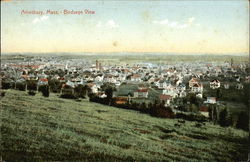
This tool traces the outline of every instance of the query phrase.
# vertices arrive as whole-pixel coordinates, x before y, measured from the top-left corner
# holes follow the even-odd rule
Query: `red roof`
[[[148,92],[148,89],[144,88],[145,89],[138,89],[137,92]]]
[[[169,95],[166,95],[162,94],[158,97],[162,100],[169,100],[173,98]]]
[[[130,77],[135,78],[140,78],[140,75],[138,74],[134,74]]]
[[[205,112],[209,112],[209,108],[205,106],[201,106],[199,109],[199,111]]]
[[[197,83],[192,86],[194,87],[202,87],[202,85],[198,83]]]
[[[189,82],[198,82],[200,81],[196,78],[192,78]]]
[[[41,78],[40,81],[44,82],[48,82],[48,79],[44,78]]]

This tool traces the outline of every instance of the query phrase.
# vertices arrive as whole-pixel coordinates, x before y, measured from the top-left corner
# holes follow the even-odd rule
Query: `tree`
[[[39,87],[39,91],[41,91],[43,96],[45,97],[49,97],[49,86],[47,85],[42,85],[40,86]]]
[[[244,111],[240,112],[240,114],[239,114],[236,126],[236,128],[241,129],[248,131],[249,129],[249,117],[247,113],[248,112],[242,112]]]
[[[225,127],[232,125],[232,118],[227,108],[226,108],[222,110],[219,115],[219,122],[220,126]]]
[[[243,94],[244,94],[242,97],[242,99],[245,105],[248,107],[250,106],[250,90],[249,92],[250,87],[250,83],[246,83],[244,86],[243,90]]]
[[[83,85],[77,85],[74,90],[75,96],[78,97],[85,98],[86,93]]]
[[[222,93],[220,88],[219,87],[216,91],[216,96],[218,99],[222,97]]]
[[[38,90],[37,89],[37,81],[35,80],[28,80],[27,83],[27,90],[34,91]]]
[[[219,114],[218,109],[216,105],[209,105],[209,117],[211,121],[212,119],[213,123],[213,124],[217,124],[219,116]]]
[[[109,103],[110,106],[111,104],[112,99],[113,95],[113,92],[117,90],[116,89],[114,85],[112,84],[107,83],[101,86],[102,90],[104,90],[106,95],[107,95],[106,100],[107,98],[107,102]]]
[[[15,82],[15,88],[21,91],[25,91],[26,89],[26,83],[24,82]]]
[[[59,80],[55,79],[50,79],[48,83],[53,93],[54,92],[60,92],[61,85]]]

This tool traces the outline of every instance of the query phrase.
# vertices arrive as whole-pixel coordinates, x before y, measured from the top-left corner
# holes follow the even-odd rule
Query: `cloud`
[[[49,19],[49,16],[41,16],[43,17],[36,18],[31,22],[34,24],[38,23],[43,22]]]
[[[120,26],[116,23],[115,22],[115,21],[111,19],[112,20],[108,20],[106,23],[102,23],[100,20],[98,23],[96,26],[96,27],[100,27],[113,28],[117,28]]]
[[[181,23],[176,21],[169,21],[168,19],[160,20],[161,21],[157,20],[155,20],[154,19],[153,24],[157,24],[165,26],[176,29],[184,29],[190,27],[194,25],[196,26],[200,26],[200,24],[196,23],[195,25],[194,23],[195,19],[194,17],[190,17],[190,19],[189,17],[185,23]]]

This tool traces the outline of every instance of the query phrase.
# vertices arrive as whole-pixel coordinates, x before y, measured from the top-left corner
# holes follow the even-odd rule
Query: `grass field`
[[[59,98],[56,94],[51,94],[50,98],[45,98],[38,94],[35,96],[30,96],[25,92],[12,90],[8,90],[5,97],[1,98],[1,154],[2,160],[9,161],[22,161],[55,160],[60,161],[64,160],[75,161],[79,160],[84,161],[179,161],[238,161],[247,160],[248,148],[248,132],[231,128],[224,128],[208,123],[201,128],[195,127],[195,123],[186,121],[180,128],[175,127],[176,119],[164,119],[152,117],[146,114],[142,114],[136,111],[120,109],[89,102],[86,100],[79,101]]]

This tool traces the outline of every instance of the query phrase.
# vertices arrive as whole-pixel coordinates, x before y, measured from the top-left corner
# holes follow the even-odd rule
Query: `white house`
[[[220,81],[216,79],[215,79],[211,81],[210,84],[210,88],[215,89],[220,88]]]
[[[137,98],[148,98],[148,89],[146,88],[138,87],[140,88],[135,91],[134,92],[134,97]]]
[[[172,96],[168,95],[160,94],[159,97],[160,100],[165,102],[165,106],[169,106],[171,101],[172,101]]]
[[[203,102],[205,103],[214,104],[216,103],[216,97],[207,97],[207,100]]]
[[[140,82],[141,80],[141,75],[139,74],[133,74],[131,77],[131,81],[136,82]]]
[[[189,82],[189,86],[191,89],[194,85],[199,84],[199,80],[196,78],[192,78]]]
[[[99,76],[95,77],[95,82],[103,82],[104,75],[103,77],[103,75],[101,76],[97,75]]]
[[[191,92],[196,93],[202,93],[203,91],[203,85],[199,83],[195,83],[197,84],[193,84],[191,88]]]

